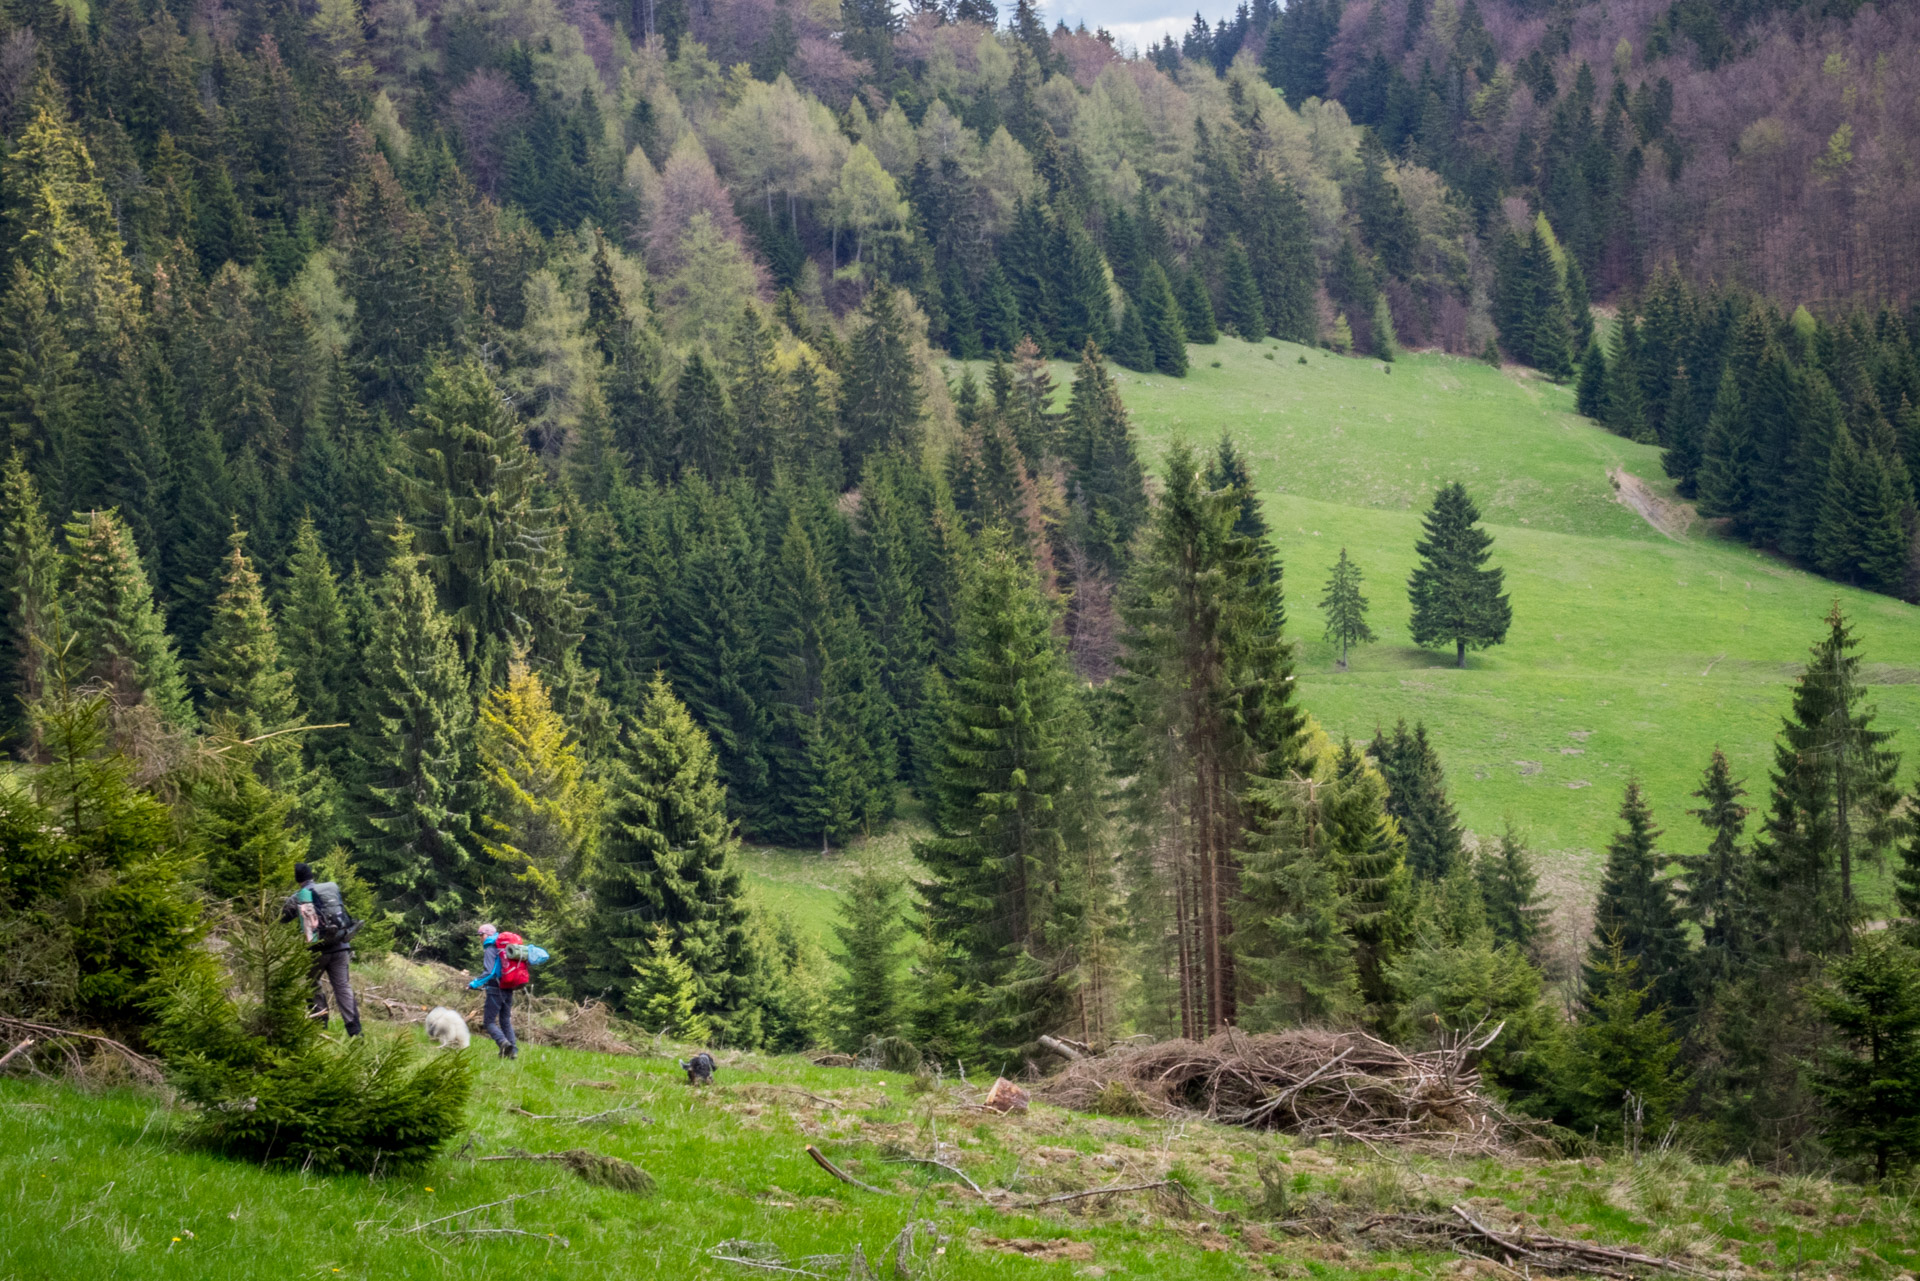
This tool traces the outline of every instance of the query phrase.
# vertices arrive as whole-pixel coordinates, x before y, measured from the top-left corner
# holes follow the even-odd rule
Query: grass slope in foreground
[[[587,1280],[782,1276],[713,1261],[706,1251],[728,1238],[774,1243],[787,1259],[864,1249],[880,1277],[896,1275],[880,1253],[910,1219],[932,1220],[947,1241],[920,1279],[1087,1277],[1190,1278],[1507,1276],[1492,1265],[1424,1252],[1382,1252],[1268,1231],[1276,1220],[1325,1214],[1356,1224],[1376,1212],[1466,1206],[1480,1221],[1507,1224],[1521,1210],[1539,1230],[1682,1254],[1719,1274],[1890,1281],[1917,1266],[1913,1198],[1879,1197],[1812,1178],[1762,1179],[1741,1167],[1696,1166],[1677,1152],[1627,1160],[1452,1161],[1315,1145],[1208,1124],[1082,1116],[1037,1104],[1029,1115],[1000,1118],[967,1106],[982,1093],[948,1084],[921,1090],[903,1076],[814,1067],[802,1059],[725,1055],[715,1088],[691,1090],[668,1059],[531,1047],[510,1064],[481,1042],[469,1157],[581,1147],[637,1163],[658,1182],[649,1197],[586,1185],[557,1163],[441,1158],[422,1170],[376,1179],[267,1170],[181,1147],[172,1114],[153,1096],[122,1089],[90,1094],[52,1083],[0,1080],[0,1277],[247,1281],[457,1279],[486,1275]],[[1209,1216],[1143,1195],[1017,1212],[986,1207],[948,1173],[886,1158],[935,1150],[983,1188],[1026,1200],[1083,1188],[1176,1178],[1220,1213]],[[631,1104],[646,1118],[615,1127],[534,1119],[509,1112],[583,1115]],[[810,1142],[886,1196],[837,1183],[803,1154]],[[455,1212],[532,1192],[521,1201],[411,1232]],[[441,1228],[517,1228],[521,1236],[443,1236]],[[1014,1241],[1043,1248],[1036,1257],[1008,1252]],[[371,1035],[419,1035],[376,1023]]]
[[[1693,524],[1673,538],[1616,499],[1610,471],[1639,478],[1657,500],[1678,502],[1653,447],[1631,443],[1574,414],[1572,389],[1438,355],[1405,356],[1390,367],[1275,342],[1256,346],[1225,338],[1215,347],[1190,349],[1195,363],[1187,380],[1114,371],[1148,455],[1156,461],[1175,438],[1203,448],[1230,430],[1246,450],[1285,564],[1290,633],[1300,645],[1299,683],[1306,706],[1332,734],[1364,738],[1400,716],[1426,721],[1438,744],[1464,824],[1490,835],[1509,814],[1530,831],[1550,875],[1585,880],[1596,874],[1628,774],[1639,774],[1676,853],[1705,847],[1705,833],[1684,813],[1713,746],[1720,745],[1762,806],[1772,743],[1796,676],[1834,599],[1855,620],[1883,727],[1906,730],[1895,744],[1920,761],[1920,610],[1799,572]],[[1508,642],[1453,668],[1453,655],[1410,643],[1406,590],[1423,513],[1436,487],[1455,478],[1466,482],[1496,539],[1493,562],[1505,567],[1515,618]],[[1338,672],[1317,603],[1341,545],[1363,567],[1378,644],[1355,651],[1350,672]],[[1064,387],[1072,367],[1057,365],[1054,376]]]

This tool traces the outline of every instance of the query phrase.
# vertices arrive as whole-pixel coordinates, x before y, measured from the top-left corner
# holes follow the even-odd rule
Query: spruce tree
[[[60,609],[60,560],[37,488],[20,452],[13,451],[0,475],[0,700],[0,746],[31,752],[32,729],[24,710],[38,702],[47,690],[55,648],[63,631]]]
[[[1671,1110],[1684,1093],[1685,1079],[1674,1067],[1681,1048],[1653,986],[1639,978],[1640,962],[1617,940],[1594,943],[1600,957],[1590,968],[1587,1003],[1574,1034],[1572,1047],[1564,1070],[1579,1122],[1611,1137],[1622,1137],[1625,1125],[1632,1123],[1641,1134],[1658,1134],[1665,1126]]]
[[[1178,272],[1177,294],[1184,326],[1190,343],[1209,345],[1217,342],[1220,331],[1204,279],[1198,269],[1191,267]]]
[[[274,621],[267,607],[260,579],[244,549],[246,534],[235,527],[222,577],[222,588],[202,640],[195,673],[203,695],[205,715],[243,740],[291,726],[301,716],[293,676],[283,660]]]
[[[1651,442],[1657,439],[1649,418],[1645,401],[1638,326],[1632,313],[1620,315],[1614,330],[1611,353],[1608,359],[1605,398],[1607,413],[1606,425],[1617,434],[1634,441]]]
[[[1223,267],[1223,295],[1221,319],[1227,331],[1249,342],[1259,343],[1267,336],[1268,324],[1258,287],[1244,249],[1236,239],[1228,244]]]
[[[1741,844],[1749,808],[1741,802],[1746,793],[1738,780],[1733,779],[1726,756],[1716,747],[1695,796],[1703,802],[1701,808],[1690,811],[1713,834],[1705,854],[1681,856],[1680,898],[1682,918],[1701,929],[1700,970],[1709,985],[1730,978],[1735,967],[1752,956],[1755,924],[1752,920],[1752,871],[1750,853]]]
[[[844,468],[837,410],[818,359],[803,354],[785,381],[781,435],[776,457],[790,475],[804,483],[820,483],[838,492],[843,486]]]
[[[647,1027],[686,1043],[703,1046],[710,1038],[712,1029],[698,1008],[699,992],[692,966],[676,953],[672,928],[661,922],[645,940],[647,951],[633,963],[633,978],[622,1003],[627,1013]]]
[[[900,878],[869,862],[849,881],[840,903],[840,919],[833,927],[841,948],[836,958],[843,972],[834,994],[838,1041],[843,1050],[856,1053],[872,1039],[899,1035],[905,1013],[902,986],[902,946],[910,933],[904,917],[904,886]]]
[[[1115,362],[1126,368],[1140,372],[1151,372],[1154,367],[1153,353],[1138,307],[1129,299],[1123,309],[1122,317],[1117,329],[1113,346],[1108,353]]]
[[[1083,542],[1091,559],[1105,573],[1117,579],[1128,567],[1132,541],[1149,516],[1142,469],[1127,412],[1096,347],[1087,347],[1076,370],[1064,427],[1063,452],[1070,469],[1069,495],[1084,526]]]
[[[418,551],[433,579],[476,693],[504,679],[509,657],[518,650],[548,670],[556,670],[578,643],[579,607],[566,578],[563,532],[555,509],[544,503],[542,468],[525,442],[520,423],[477,359],[435,362],[427,371],[424,395],[412,412],[414,426],[406,438],[407,464],[400,478],[415,529]]]
[[[172,641],[166,631],[137,548],[115,512],[92,512],[66,525],[67,548],[64,571],[65,614],[74,636],[70,670],[78,683],[99,681],[122,711],[149,703],[163,724],[185,729],[193,724],[193,710]]]
[[[313,520],[306,516],[298,526],[287,568],[287,580],[280,608],[280,647],[291,676],[294,698],[315,724],[331,724],[343,719],[348,672],[354,668],[346,608],[333,567],[320,542]],[[323,743],[339,742],[339,735],[326,735],[316,741]]]
[[[584,983],[590,990],[613,991],[637,1015],[680,1024],[686,1013],[654,1008],[662,992],[682,986],[682,966],[688,974],[694,1014],[727,1030],[748,1018],[749,983],[758,964],[735,838],[712,744],[663,677],[656,672],[636,717],[623,729],[608,782],[607,817],[582,955],[586,958]]]
[[[467,783],[474,709],[452,619],[441,608],[409,528],[399,523],[386,569],[375,586],[366,642],[358,652],[362,682],[351,739],[357,859],[372,880],[383,907],[401,913],[403,937],[438,954],[452,955],[460,931],[470,922],[478,887],[469,820],[472,797]]]
[[[1325,638],[1340,647],[1339,668],[1347,669],[1349,648],[1353,645],[1373,642],[1377,639],[1366,621],[1368,602],[1361,593],[1362,577],[1358,566],[1352,563],[1343,545],[1327,584],[1320,606],[1326,618]]]
[[[818,840],[823,849],[844,841],[870,821],[891,813],[897,764],[894,715],[875,667],[873,650],[840,583],[836,552],[823,529],[812,529],[795,502],[773,563],[767,626],[768,655],[774,673],[771,739],[776,807],[767,820],[768,831],[794,843]]]
[[[1183,378],[1187,370],[1187,336],[1181,314],[1164,270],[1156,260],[1148,265],[1143,275],[1141,295],[1137,302],[1149,346],[1153,353],[1155,370],[1170,376]]]
[[[847,472],[857,476],[870,452],[897,447],[912,453],[920,441],[925,394],[892,289],[880,286],[873,291],[863,308],[864,324],[855,333],[844,378],[842,409]]]
[[[1287,341],[1310,344],[1317,340],[1318,325],[1316,298],[1319,280],[1310,216],[1294,184],[1281,181],[1263,167],[1253,186],[1253,210],[1246,247],[1260,287],[1263,313],[1271,334]]]
[[[1407,865],[1417,879],[1444,881],[1462,862],[1462,833],[1453,807],[1446,793],[1444,770],[1422,722],[1409,731],[1404,720],[1398,721],[1391,735],[1378,731],[1367,752],[1378,765],[1388,788],[1387,807],[1407,839]]]
[[[1456,647],[1456,666],[1465,667],[1467,650],[1504,643],[1513,616],[1509,599],[1502,591],[1504,570],[1484,568],[1493,537],[1476,526],[1481,515],[1463,485],[1456,481],[1440,488],[1425,519],[1425,535],[1414,547],[1423,560],[1408,582],[1412,611],[1410,630],[1416,644],[1454,643]]]
[[[1661,835],[1637,780],[1628,781],[1619,815],[1625,827],[1610,840],[1585,972],[1589,991],[1604,994],[1616,953],[1635,965],[1652,996],[1661,1006],[1681,1012],[1690,1008],[1688,946],[1672,883],[1660,874],[1667,857],[1655,849]]]
[[[982,283],[978,319],[982,344],[988,353],[1011,354],[1020,341],[1023,331],[1018,300],[998,260],[989,265]]]
[[[1600,422],[1608,418],[1607,394],[1608,372],[1604,355],[1597,338],[1589,340],[1583,349],[1576,391],[1576,409],[1582,415]]]
[[[1861,910],[1853,891],[1856,864],[1878,858],[1896,835],[1898,753],[1889,746],[1893,731],[1874,728],[1877,709],[1868,702],[1859,674],[1858,642],[1837,604],[1826,619],[1828,632],[1814,647],[1776,741],[1770,806],[1753,849],[1758,883],[1773,948],[1790,957],[1844,951]]]
[[[690,353],[677,379],[671,417],[671,433],[666,451],[669,462],[668,475],[677,478],[696,473],[717,485],[741,470],[741,457],[734,414],[712,365],[697,351]]]
[[[1406,863],[1406,842],[1389,812],[1386,778],[1350,740],[1344,738],[1331,764],[1330,787],[1321,799],[1328,844],[1339,868],[1344,927],[1353,947],[1361,994],[1373,1018],[1380,1018],[1395,999],[1389,974],[1393,962],[1409,941],[1413,902],[1411,874]]]
[[[913,519],[908,480],[901,474],[912,465],[895,454],[870,459],[861,487],[861,521],[853,548],[855,598],[859,617],[880,667],[880,683],[894,717],[891,728],[900,760],[910,758],[912,730],[924,702],[927,671],[933,655],[913,543]]]
[[[1074,953],[1086,891],[1068,847],[1072,808],[1092,801],[1072,792],[1089,739],[1050,609],[1030,564],[1001,538],[989,536],[971,582],[960,626],[960,646],[946,690],[947,720],[932,771],[936,835],[914,847],[930,878],[921,886],[929,936],[963,966],[956,979],[980,994],[987,1041],[1009,1049],[1026,1046],[1060,1019],[1075,989]]]
[[[1884,1181],[1893,1171],[1911,1166],[1920,1152],[1920,956],[1899,940],[1884,933],[1861,938],[1852,954],[1833,964],[1827,986],[1816,991],[1813,1001],[1841,1043],[1826,1047],[1813,1069],[1812,1088],[1825,1104],[1832,1123],[1825,1133],[1839,1152],[1870,1157],[1877,1178]]]
[[[1499,943],[1511,944],[1530,955],[1536,954],[1545,934],[1548,909],[1542,904],[1532,854],[1510,818],[1496,842],[1480,847],[1474,864],[1475,873],[1486,907],[1488,923]]]
[[[1731,365],[1723,371],[1702,443],[1702,455],[1696,486],[1699,512],[1706,517],[1732,517],[1736,529],[1746,531],[1756,497],[1758,456],[1742,404],[1739,382]]]

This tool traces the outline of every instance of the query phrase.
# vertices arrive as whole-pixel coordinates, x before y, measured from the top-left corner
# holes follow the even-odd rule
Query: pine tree
[[[1913,497],[1902,460],[1887,458],[1875,447],[1858,448],[1851,431],[1843,423],[1837,428],[1812,548],[1814,562],[1827,576],[1888,594],[1898,594],[1905,580],[1907,540],[1903,516],[1912,509]]]
[[[716,485],[741,471],[741,459],[735,419],[714,369],[697,350],[689,355],[677,380],[671,418],[671,434],[667,447],[668,475],[675,478],[697,473]]]
[[[925,395],[892,290],[883,286],[872,291],[862,311],[866,322],[855,334],[846,373],[842,398],[847,474],[858,475],[868,454],[890,448],[903,448],[912,454],[920,440]]]
[[[1489,846],[1483,845],[1477,854],[1474,869],[1486,907],[1488,922],[1498,942],[1512,945],[1531,955],[1536,954],[1546,932],[1548,910],[1542,903],[1538,887],[1538,875],[1524,840],[1509,818],[1498,840]]]
[[[912,731],[925,697],[926,676],[933,654],[924,606],[924,593],[916,578],[909,482],[903,474],[910,464],[895,454],[871,459],[861,485],[861,523],[855,539],[853,576],[858,613],[878,661],[881,685],[895,718],[891,727],[900,760],[910,758]]]
[[[48,687],[55,647],[63,632],[60,604],[60,561],[37,488],[18,451],[13,451],[0,475],[0,700],[0,744],[31,753],[33,730],[24,710],[39,702]]]
[[[1681,1049],[1662,1007],[1658,1003],[1652,987],[1638,982],[1639,961],[1616,939],[1607,942],[1590,971],[1588,1002],[1574,1035],[1566,1071],[1583,1122],[1610,1136],[1621,1136],[1627,1115],[1641,1132],[1660,1133],[1672,1107],[1683,1095],[1686,1079],[1674,1068]]]
[[[1512,618],[1510,600],[1502,591],[1504,570],[1482,568],[1489,557],[1493,537],[1476,526],[1481,516],[1462,483],[1455,481],[1439,489],[1425,520],[1425,535],[1414,547],[1423,560],[1408,582],[1412,609],[1410,632],[1416,644],[1455,643],[1457,666],[1465,667],[1467,650],[1504,643]]]
[[[1397,723],[1390,737],[1382,730],[1368,746],[1368,755],[1379,765],[1388,789],[1387,807],[1405,835],[1407,843],[1407,865],[1417,879],[1443,881],[1462,863],[1462,832],[1446,791],[1443,767],[1422,722],[1409,731],[1403,719]]]
[[[1739,382],[1730,366],[1722,374],[1702,444],[1702,457],[1696,484],[1699,512],[1706,517],[1732,517],[1736,528],[1746,531],[1756,498],[1758,456],[1742,405]]]
[[[1124,308],[1112,348],[1108,353],[1115,362],[1126,368],[1141,372],[1151,372],[1154,367],[1153,354],[1139,310],[1129,298]]]
[[[1862,937],[1852,954],[1833,964],[1828,987],[1817,990],[1813,1000],[1842,1044],[1826,1047],[1813,1071],[1813,1090],[1824,1101],[1833,1123],[1826,1132],[1829,1139],[1840,1152],[1872,1157],[1876,1177],[1884,1181],[1894,1170],[1908,1168],[1920,1153],[1920,957],[1898,939],[1881,934]]]
[[[292,675],[282,658],[276,629],[251,559],[244,553],[246,534],[235,527],[222,579],[222,588],[202,640],[195,674],[203,694],[203,708],[209,718],[243,740],[289,727],[301,717]]]
[[[1605,421],[1609,414],[1607,399],[1608,372],[1605,357],[1596,337],[1589,340],[1582,350],[1576,394],[1576,408],[1581,415],[1599,421]]]
[[[586,908],[584,878],[594,862],[604,799],[602,788],[589,777],[585,753],[564,720],[555,710],[546,684],[526,663],[510,662],[507,685],[492,688],[480,706],[475,732],[475,761],[483,793],[476,827],[483,852],[497,865],[497,876],[487,878],[489,898],[496,911],[525,925],[524,933],[557,938],[578,924]]]
[[[116,513],[95,511],[66,525],[67,551],[64,571],[65,613],[74,635],[72,671],[80,682],[100,681],[117,708],[125,710],[149,703],[162,723],[181,729],[192,726],[193,711],[171,638],[167,635],[137,548]]]
[[[1349,648],[1356,644],[1371,643],[1377,639],[1366,621],[1368,602],[1361,593],[1362,577],[1358,566],[1351,562],[1344,545],[1326,586],[1326,593],[1320,604],[1327,621],[1325,638],[1340,646],[1339,668],[1347,669]]]
[[[346,609],[332,565],[321,545],[311,516],[301,519],[287,566],[287,581],[280,609],[281,650],[291,675],[294,698],[316,725],[340,722],[345,706],[342,696],[348,685],[346,674],[353,666]],[[319,744],[338,741],[337,734],[317,738]]]
[[[503,679],[510,656],[519,650],[547,670],[557,670],[578,642],[579,609],[566,577],[562,531],[554,509],[542,504],[542,474],[514,414],[476,359],[457,363],[435,362],[427,372],[424,397],[412,410],[414,426],[406,438],[407,466],[400,478],[417,531],[417,543],[451,624],[476,693]]]
[[[1023,331],[1018,299],[998,261],[994,261],[989,266],[982,283],[978,319],[982,343],[987,352],[1011,354],[1020,341]]]
[[[1218,342],[1219,328],[1205,282],[1197,269],[1190,267],[1179,272],[1177,291],[1183,322],[1190,343],[1209,345]]]
[[[711,1027],[698,1010],[699,995],[693,970],[686,960],[675,953],[673,931],[662,922],[646,940],[647,952],[633,964],[633,979],[623,1004],[628,1013],[644,1025],[689,1044],[704,1045],[711,1037]]]
[[[784,391],[782,433],[776,456],[790,476],[805,483],[818,483],[838,492],[843,486],[844,468],[837,410],[818,359],[802,355],[787,379]]]
[[[1148,264],[1143,277],[1141,295],[1137,302],[1143,327],[1154,358],[1154,366],[1160,373],[1183,378],[1187,370],[1187,336],[1181,314],[1164,270],[1156,260]]]
[[[840,904],[840,919],[833,927],[841,949],[837,957],[843,973],[835,992],[839,1045],[849,1052],[857,1052],[871,1040],[899,1035],[905,1011],[901,980],[902,945],[910,933],[904,917],[904,888],[900,879],[873,864],[866,864],[850,879]]]
[[[1611,839],[1595,914],[1594,934],[1586,965],[1588,991],[1604,993],[1611,960],[1616,951],[1636,966],[1654,997],[1664,1008],[1683,1011],[1690,1008],[1688,947],[1672,884],[1659,873],[1667,858],[1654,847],[1661,836],[1637,780],[1629,780],[1619,814],[1626,828]]]
[[[760,959],[756,954],[735,839],[712,745],[662,676],[656,673],[637,716],[623,731],[608,785],[607,821],[583,955],[588,958],[584,980],[590,989],[624,993],[623,1002],[638,1015],[671,1022],[689,1039],[697,1039],[681,1023],[682,1013],[653,1009],[665,985],[657,980],[689,968],[693,1011],[727,1031],[748,1021],[750,983]]]
[[[1889,746],[1893,731],[1874,728],[1877,708],[1865,702],[1866,692],[1859,679],[1858,640],[1837,604],[1826,619],[1828,632],[1814,647],[1776,741],[1770,806],[1754,848],[1757,883],[1773,949],[1790,958],[1844,951],[1860,910],[1853,884],[1856,862],[1878,858],[1895,836],[1899,754]]]
[[[471,797],[466,783],[474,709],[452,619],[440,609],[421,557],[414,550],[411,530],[397,525],[387,567],[374,589],[369,635],[358,656],[363,683],[352,721],[352,770],[356,784],[356,855],[373,882],[383,906],[402,914],[405,938],[447,954],[474,905],[477,887],[469,820]]]
[[[1284,340],[1309,344],[1316,341],[1318,329],[1316,297],[1319,279],[1310,219],[1303,200],[1291,182],[1283,183],[1264,167],[1253,184],[1252,203],[1255,213],[1245,244],[1261,288],[1262,313],[1272,334]]]
[[[284,894],[292,879],[294,864],[306,858],[308,843],[293,821],[294,798],[269,788],[250,767],[244,749],[231,757],[228,766],[197,793],[191,813],[191,842],[204,863],[204,887],[211,897],[245,904],[257,901],[263,893]]]
[[[873,650],[840,583],[834,548],[806,524],[796,503],[774,560],[768,619],[768,654],[775,673],[772,739],[777,807],[769,819],[769,830],[794,843],[818,839],[824,848],[845,840],[871,820],[890,814],[897,761],[893,714],[875,668]]]
[[[1716,747],[1699,789],[1692,794],[1703,802],[1702,808],[1690,811],[1713,835],[1705,854],[1681,856],[1680,898],[1682,918],[1700,929],[1702,945],[1698,959],[1699,968],[1710,985],[1731,977],[1734,967],[1752,956],[1755,923],[1749,918],[1752,910],[1752,870],[1749,852],[1741,848],[1744,823],[1751,810],[1740,801],[1746,794],[1739,781],[1733,778],[1726,756]]]
[[[1142,470],[1127,412],[1096,348],[1087,347],[1076,370],[1064,427],[1063,453],[1070,468],[1070,496],[1085,530],[1082,540],[1090,557],[1102,571],[1115,579],[1122,575],[1130,562],[1131,543],[1149,515]]]
[[[987,1041],[1006,1048],[1022,1047],[1058,1022],[1073,993],[1075,948],[1086,894],[1068,845],[1072,808],[1093,798],[1074,794],[1089,730],[1072,692],[1072,676],[1053,626],[1053,615],[1030,565],[999,536],[988,536],[973,577],[960,627],[961,644],[946,691],[947,721],[932,771],[936,836],[915,845],[930,878],[922,886],[929,937],[961,960],[960,981],[981,994]]]
[[[1260,342],[1267,336],[1268,324],[1259,290],[1244,248],[1237,240],[1229,243],[1226,251],[1223,272],[1223,296],[1221,316],[1227,331],[1249,342]]]
[[[1178,954],[1178,1024],[1185,1035],[1203,1037],[1236,1020],[1238,994],[1229,910],[1238,874],[1236,851],[1250,824],[1245,792],[1252,778],[1288,776],[1299,750],[1302,716],[1291,700],[1292,682],[1278,567],[1271,545],[1236,533],[1247,495],[1240,487],[1204,490],[1192,452],[1176,445],[1167,459],[1165,492],[1122,608],[1126,628],[1119,686],[1132,721],[1124,752],[1140,849],[1154,851],[1159,864],[1149,876],[1151,911],[1164,914],[1161,936]]]
[[[0,299],[0,426],[6,429],[9,450],[22,452],[39,484],[62,506],[72,508],[76,474],[82,465],[85,384],[58,313],[51,306],[47,284],[30,274],[25,262],[15,261],[9,288]]]

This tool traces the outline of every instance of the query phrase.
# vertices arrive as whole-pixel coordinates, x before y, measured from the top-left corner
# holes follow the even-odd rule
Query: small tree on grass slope
[[[1425,520],[1425,537],[1415,544],[1422,561],[1408,582],[1412,609],[1411,632],[1416,645],[1454,643],[1457,665],[1464,668],[1467,651],[1503,643],[1513,618],[1509,597],[1502,591],[1504,570],[1485,567],[1493,537],[1477,526],[1481,515],[1463,485],[1456,481],[1439,488]]]
[[[1327,620],[1326,639],[1340,645],[1339,667],[1343,670],[1348,667],[1348,653],[1351,645],[1374,642],[1377,638],[1365,620],[1369,603],[1361,593],[1362,577],[1360,569],[1349,559],[1346,548],[1342,547],[1335,567],[1326,585],[1326,593],[1320,604]]]

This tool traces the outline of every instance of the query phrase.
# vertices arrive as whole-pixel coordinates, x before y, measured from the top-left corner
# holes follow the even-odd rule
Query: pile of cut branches
[[[1437,1050],[1410,1053],[1366,1034],[1304,1029],[1250,1036],[1231,1029],[1202,1042],[1175,1040],[1144,1046],[1117,1046],[1101,1055],[1076,1057],[1038,1089],[1043,1100],[1082,1111],[1113,1111],[1121,1100],[1129,1111],[1165,1116],[1196,1115],[1224,1123],[1303,1135],[1416,1145],[1456,1152],[1499,1151],[1522,1129],[1481,1087],[1474,1060],[1498,1035],[1503,1025],[1450,1038]]]
[[[1379,1244],[1403,1248],[1445,1245],[1459,1253],[1492,1259],[1517,1275],[1564,1274],[1618,1278],[1623,1281],[1653,1273],[1706,1278],[1717,1274],[1680,1259],[1646,1254],[1629,1248],[1551,1236],[1524,1229],[1497,1229],[1475,1219],[1464,1207],[1455,1205],[1450,1216],[1427,1214],[1390,1214],[1377,1216],[1358,1226],[1358,1232]]]

